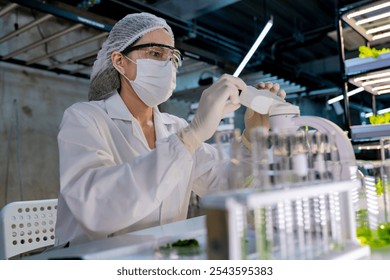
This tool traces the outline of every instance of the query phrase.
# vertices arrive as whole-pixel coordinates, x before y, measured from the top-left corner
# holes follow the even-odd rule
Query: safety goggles
[[[133,51],[140,51],[142,54],[142,58],[162,61],[166,61],[170,60],[176,68],[179,68],[182,64],[183,59],[179,50],[171,46],[166,45],[162,44],[152,43],[144,44],[126,47],[121,53],[125,55]]]

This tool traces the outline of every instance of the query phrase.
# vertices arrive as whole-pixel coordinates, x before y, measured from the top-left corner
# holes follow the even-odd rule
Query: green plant
[[[380,50],[375,49],[377,48],[370,48],[366,46],[360,46],[359,49],[359,58],[363,58],[370,57],[376,58],[381,54],[388,52],[390,52],[390,48],[383,48]]]
[[[383,124],[390,123],[390,112],[385,113],[380,115],[374,115],[369,118],[370,123],[373,124]]]

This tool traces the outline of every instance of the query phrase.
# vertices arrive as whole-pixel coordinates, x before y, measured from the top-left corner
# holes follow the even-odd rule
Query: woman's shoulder
[[[83,111],[88,110],[94,110],[94,108],[99,109],[104,109],[104,101],[102,100],[98,100],[100,101],[85,101],[77,102],[69,106],[66,110],[79,110]]]
[[[104,112],[105,110],[105,105],[103,100],[98,100],[100,101],[85,101],[77,102],[69,106],[65,111],[68,112],[76,112],[81,114],[83,113],[88,114],[92,112]]]
[[[105,118],[107,115],[107,111],[106,113],[104,101],[84,101],[82,102],[78,102],[71,105],[65,110],[64,114],[64,118],[79,119],[87,119],[91,120]]]

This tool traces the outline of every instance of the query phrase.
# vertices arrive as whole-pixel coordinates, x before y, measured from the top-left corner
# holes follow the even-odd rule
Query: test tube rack
[[[261,191],[258,189],[240,189],[211,194],[202,199],[202,205],[206,210],[207,242],[207,254],[209,259],[295,259],[297,256],[289,256],[272,254],[264,258],[258,249],[261,244],[255,244],[260,240],[255,238],[254,244],[247,240],[248,234],[248,214],[257,209],[265,209],[268,207],[275,207],[279,204],[294,202],[305,199],[314,199],[323,196],[338,195],[340,212],[337,222],[341,229],[342,246],[335,248],[331,248],[320,254],[313,255],[312,257],[304,257],[300,256],[296,259],[364,259],[370,255],[370,250],[368,246],[361,246],[356,239],[356,232],[355,213],[352,198],[354,189],[360,187],[361,183],[359,180],[344,180],[346,181],[328,182],[317,182],[309,185],[295,186],[288,189],[275,189],[267,191]],[[293,244],[279,244],[279,246],[290,246]]]

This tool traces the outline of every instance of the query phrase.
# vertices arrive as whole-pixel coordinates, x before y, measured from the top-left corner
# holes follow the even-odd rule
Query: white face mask
[[[135,80],[132,81],[122,73],[118,71],[126,80],[128,80],[134,90],[138,96],[144,103],[150,107],[154,107],[166,101],[172,94],[176,86],[176,70],[171,61],[161,61],[150,59],[138,59],[136,63],[126,56],[125,57],[130,61],[137,65],[137,72]]]

